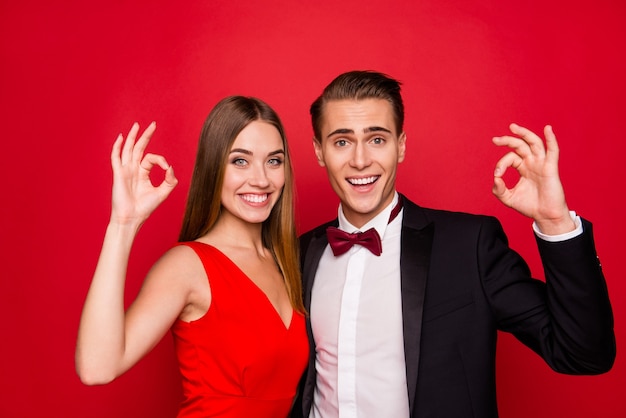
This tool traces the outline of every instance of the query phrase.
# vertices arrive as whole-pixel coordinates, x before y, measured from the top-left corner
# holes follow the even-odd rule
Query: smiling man
[[[321,121],[319,140],[314,141],[316,156],[321,165],[326,167],[331,185],[343,204],[343,213],[353,225],[359,228],[379,213],[390,204],[394,196],[397,165],[404,159],[405,149],[405,133],[398,134],[392,108],[387,101],[378,99],[351,100],[347,99],[330,101],[325,104],[324,117]]]
[[[493,193],[506,205],[533,219],[533,226],[546,273],[546,283],[531,278],[527,264],[508,246],[506,237],[496,218],[422,208],[395,190],[397,167],[405,158],[406,136],[403,130],[404,114],[399,82],[381,73],[357,70],[336,77],[311,107],[315,153],[341,203],[336,219],[301,236],[305,304],[310,314],[308,328],[312,353],[293,416],[354,418],[407,417],[496,417],[495,356],[497,330],[510,332],[542,357],[556,371],[573,374],[597,374],[611,369],[615,355],[612,311],[594,245],[591,224],[568,209],[558,173],[558,144],[550,126],[545,129],[546,144],[530,130],[511,124],[512,135],[493,138],[494,144],[512,149],[495,165]],[[502,178],[508,167],[516,167],[521,178],[513,188],[507,188]]]

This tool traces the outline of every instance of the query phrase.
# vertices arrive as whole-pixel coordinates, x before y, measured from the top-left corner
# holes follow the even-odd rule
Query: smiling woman
[[[153,122],[136,141],[140,127],[135,123],[125,140],[120,134],[114,145],[111,158],[114,176],[112,213],[98,263],[82,314],[76,351],[76,367],[82,381],[88,385],[108,383],[133,366],[159,342],[168,329],[172,329],[183,382],[184,399],[178,417],[237,416],[286,417],[289,413],[308,355],[297,255],[298,248],[293,218],[293,182],[287,144],[281,122],[275,112],[259,99],[236,96],[221,100],[209,115],[203,128],[179,244],[166,252],[150,271],[139,294],[128,310],[124,313],[123,300],[126,271],[131,246],[140,227],[177,184],[173,169],[161,155],[144,154],[156,126]],[[165,170],[165,178],[159,186],[152,186],[149,175],[156,165]]]
[[[271,124],[264,122],[254,121],[244,128],[235,140],[229,155],[229,163],[226,167],[224,182],[222,187],[221,200],[223,209],[221,222],[227,222],[227,218],[234,216],[251,224],[260,223],[269,217],[271,210],[280,197],[285,181],[285,175],[283,162],[285,153],[281,136],[278,130]]]

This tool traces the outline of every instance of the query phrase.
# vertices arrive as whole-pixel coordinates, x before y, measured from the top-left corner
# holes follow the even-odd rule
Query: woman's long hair
[[[254,97],[232,96],[220,101],[209,114],[202,128],[181,231],[179,237],[179,242],[195,240],[209,232],[220,216],[222,188],[227,161],[233,143],[241,131],[252,122],[257,120],[269,123],[277,129],[281,137],[285,153],[284,166],[285,182],[281,195],[274,206],[267,220],[262,223],[262,244],[271,251],[282,273],[292,306],[299,312],[305,312],[302,299],[298,241],[295,226],[293,173],[284,128],[276,112],[264,102]]]

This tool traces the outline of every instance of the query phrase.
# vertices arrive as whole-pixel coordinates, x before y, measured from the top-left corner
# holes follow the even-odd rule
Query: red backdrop
[[[623,250],[626,140],[621,125],[626,117],[626,6],[622,0],[600,0],[575,7],[568,1],[533,0],[524,2],[478,1],[324,1],[310,2],[272,1],[150,2],[0,1],[0,124],[2,131],[0,230],[0,332],[0,417],[172,417],[181,395],[170,335],[129,373],[105,387],[84,387],[74,373],[73,354],[80,311],[98,255],[110,207],[109,151],[118,131],[126,132],[133,121],[159,123],[150,151],[166,154],[180,180],[179,187],[143,228],[132,255],[127,288],[128,302],[134,297],[149,266],[176,240],[201,125],[211,107],[226,94],[258,95],[275,107],[283,118],[290,141],[297,177],[299,227],[301,232],[335,215],[337,201],[313,156],[307,107],[333,77],[349,69],[377,69],[403,80],[407,115],[408,155],[400,170],[399,189],[422,205],[497,215],[502,221],[514,247],[528,259],[536,276],[543,277],[528,220],[500,205],[490,192],[493,166],[504,151],[491,145],[490,137],[506,133],[512,120],[540,132],[544,124],[552,123],[562,146],[561,172],[570,206],[595,223],[596,238],[615,311],[618,346],[626,344]],[[621,355],[610,373],[592,378],[556,375],[536,356],[507,334],[501,336],[497,361],[499,403],[502,417],[625,417],[626,366]]]

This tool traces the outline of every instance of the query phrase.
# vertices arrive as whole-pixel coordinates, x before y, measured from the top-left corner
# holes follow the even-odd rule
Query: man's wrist
[[[546,241],[553,242],[558,242],[567,240],[575,237],[583,233],[582,221],[579,216],[577,216],[575,211],[569,211],[570,216],[575,225],[575,229],[571,230],[571,231],[559,234],[548,234],[542,231],[538,226],[537,222],[533,222],[533,229],[536,235],[540,238]]]

